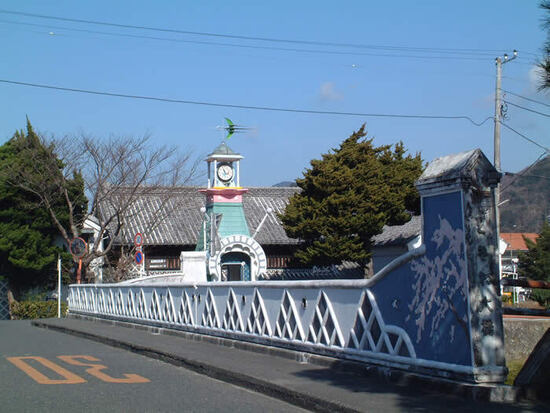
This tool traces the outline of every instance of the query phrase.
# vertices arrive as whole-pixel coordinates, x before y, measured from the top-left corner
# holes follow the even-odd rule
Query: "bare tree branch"
[[[76,205],[82,200],[74,199],[71,190],[75,177],[81,177],[86,195],[90,202],[88,214],[98,219],[92,246],[82,260],[83,266],[87,268],[94,259],[108,255],[121,237],[130,235],[123,232],[126,224],[140,213],[137,203],[141,198],[153,193],[161,199],[147,223],[143,222],[143,231],[151,231],[177,208],[171,188],[191,184],[196,179],[199,160],[192,160],[191,152],[179,153],[176,147],[154,146],[149,135],[137,138],[112,136],[104,140],[82,134],[76,137],[41,138],[40,145],[26,148],[28,163],[24,168],[14,168],[11,172],[12,184],[34,195],[49,212],[61,235],[68,245],[73,238],[81,235],[86,215],[78,216]],[[67,220],[61,219],[55,203],[62,199],[65,203],[63,210],[69,215]]]

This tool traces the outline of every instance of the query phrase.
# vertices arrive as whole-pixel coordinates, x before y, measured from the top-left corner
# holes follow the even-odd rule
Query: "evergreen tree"
[[[311,160],[311,169],[305,170],[303,179],[297,179],[296,183],[303,190],[291,198],[285,212],[280,218],[288,235],[303,241],[295,256],[304,263],[312,265],[325,265],[338,264],[345,260],[358,262],[364,265],[369,261],[372,244],[371,238],[381,232],[384,224],[402,224],[410,220],[410,212],[419,213],[419,196],[413,184],[424,169],[420,153],[413,156],[407,155],[403,144],[374,146],[373,139],[366,139],[365,124],[359,130],[343,141],[339,148],[322,155],[322,160]]]
[[[543,20],[542,26],[547,30],[547,38],[544,44],[543,49],[543,55],[542,59],[538,62],[539,72],[539,91],[546,90],[550,88],[550,0],[545,0],[540,2],[540,8],[545,11],[545,16]]]
[[[56,178],[52,174],[60,174],[63,166],[53,153],[53,148],[44,145],[28,120],[26,133],[22,131],[17,131],[10,140],[0,147],[0,270],[10,278],[10,283],[17,289],[33,286],[53,286],[56,278],[55,263],[58,254],[63,251],[60,247],[54,245],[59,237],[57,227],[53,222],[51,213],[40,198],[30,188],[22,186],[23,182],[19,179],[23,173],[29,176],[31,170],[34,175],[33,179],[51,184]],[[67,182],[70,194],[80,201],[75,207],[77,214],[82,217],[86,211],[87,203],[83,190],[83,182],[80,174],[75,174],[73,179]],[[48,200],[62,222],[68,222],[69,213],[62,192]],[[65,253],[65,259],[69,259],[69,255]]]
[[[524,237],[525,242],[528,248],[527,252],[519,254],[518,272],[520,276],[543,281],[550,281],[550,224],[545,222],[536,242]]]

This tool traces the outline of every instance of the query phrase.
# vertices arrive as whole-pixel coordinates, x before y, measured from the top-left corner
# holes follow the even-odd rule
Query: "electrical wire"
[[[518,135],[519,136],[528,141],[534,144],[545,151],[546,153],[550,153],[550,149],[542,145],[530,138],[524,135],[507,125],[506,123],[500,122],[500,124]]]
[[[550,114],[543,113],[538,111],[521,106],[505,100],[502,101],[507,104],[533,113],[541,115],[546,117],[550,117]]]
[[[514,178],[509,184],[504,187],[500,189],[500,193],[501,193],[508,189],[515,183],[517,179],[523,176],[533,167],[547,154],[547,152],[543,152],[534,162],[525,169],[519,173],[517,173],[513,174]]]
[[[436,55],[432,56],[403,54],[391,54],[371,53],[346,51],[311,49],[254,45],[195,40],[191,40],[161,37],[121,33],[117,33],[94,30],[62,27],[29,23],[23,23],[1,20],[0,23],[22,25],[52,29],[79,32],[84,33],[105,35],[109,36],[164,41],[179,43],[207,45],[238,48],[286,51],[304,53],[363,56],[402,58],[457,60],[487,60],[487,57],[449,56],[440,56]]]
[[[239,109],[245,109],[267,111],[301,113],[327,115],[352,116],[369,117],[399,118],[426,119],[467,120],[476,126],[481,126],[493,117],[488,117],[481,122],[475,122],[472,118],[462,115],[455,116],[433,115],[388,114],[378,113],[367,113],[349,112],[329,111],[309,110],[305,109],[283,108],[264,106],[259,106],[228,104],[210,102],[174,99],[148,96],[132,95],[119,93],[89,90],[63,87],[51,85],[40,84],[1,79],[0,82],[9,84],[64,91],[107,96],[156,101],[172,103],[219,107],[225,107]]]
[[[522,177],[532,177],[542,179],[550,180],[550,177],[548,176],[535,175],[529,174],[521,174]],[[504,174],[509,175],[516,175],[516,173],[513,173],[507,172]]]
[[[0,9],[0,13],[44,19],[61,21],[114,27],[126,29],[133,29],[190,35],[192,35],[255,41],[295,44],[301,44],[321,46],[387,50],[445,53],[487,54],[501,53],[502,49],[480,49],[458,48],[441,48],[419,47],[393,46],[389,46],[366,44],[331,42],[314,41],[251,36],[225,34],[221,33],[201,32],[136,25],[112,23],[101,21],[71,18],[22,12]]]
[[[542,105],[548,107],[550,107],[550,104],[549,104],[523,96],[507,90],[503,89],[501,89],[502,91],[506,93],[525,100]]]
[[[533,52],[522,50],[522,54],[527,54],[532,56],[533,57],[538,58],[541,56],[538,54]]]

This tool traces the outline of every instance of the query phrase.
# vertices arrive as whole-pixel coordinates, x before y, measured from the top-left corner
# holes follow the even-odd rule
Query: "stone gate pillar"
[[[439,158],[431,162],[416,184],[422,198],[423,232],[423,242],[432,242],[438,245],[448,245],[442,239],[449,240],[448,253],[435,259],[435,263],[447,261],[446,265],[441,264],[439,269],[451,273],[454,277],[443,277],[439,287],[443,299],[460,289],[465,295],[466,316],[460,316],[462,327],[468,332],[474,381],[501,381],[506,377],[501,300],[498,258],[498,244],[499,234],[496,226],[495,191],[500,175],[481,151],[477,149],[471,151]],[[454,308],[453,301],[449,300],[450,310],[458,314]]]

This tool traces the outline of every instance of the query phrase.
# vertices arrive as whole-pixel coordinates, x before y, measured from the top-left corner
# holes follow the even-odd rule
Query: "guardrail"
[[[506,376],[499,274],[494,189],[499,175],[481,151],[476,150],[437,159],[429,165],[417,184],[422,200],[422,232],[423,246],[396,259],[368,280],[221,282],[195,284],[184,283],[168,284],[160,276],[156,280],[97,285],[74,285],[70,286],[69,307],[71,312],[247,341],[399,368],[422,373],[479,382],[502,382]]]
[[[105,285],[71,285],[69,305],[72,312],[137,323],[271,345],[347,359],[365,361],[395,367],[409,369],[413,366],[418,371],[447,377],[457,375],[466,377],[475,373],[472,367],[423,358],[417,351],[410,336],[404,328],[386,321],[375,296],[377,280],[354,281],[280,282],[274,281],[213,283],[198,285],[151,285],[129,286]]]

